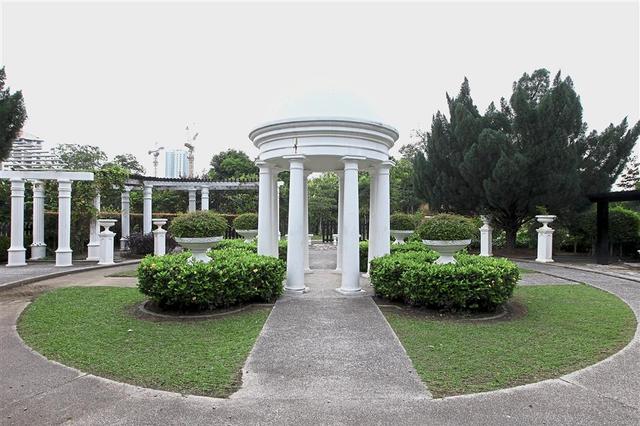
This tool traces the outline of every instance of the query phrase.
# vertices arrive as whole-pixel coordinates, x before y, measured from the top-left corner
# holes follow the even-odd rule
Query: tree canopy
[[[600,133],[593,131],[587,134],[587,124],[583,122],[580,98],[575,91],[570,77],[563,78],[559,72],[552,81],[547,70],[541,68],[530,75],[525,73],[513,86],[512,94],[508,102],[502,97],[499,109],[492,102],[484,114],[480,114],[471,97],[469,82],[466,78],[457,97],[452,98],[447,95],[449,118],[439,111],[433,118],[430,131],[422,133],[421,149],[414,158],[416,193],[435,210],[462,213],[491,213],[495,223],[507,232],[507,247],[514,247],[517,229],[542,209],[570,218],[589,205],[585,194],[609,190],[623,169],[640,132],[640,122],[629,130],[626,118],[617,126],[612,124]]]
[[[52,149],[52,152],[58,156],[66,169],[73,170],[79,170],[92,171],[98,169],[107,162],[108,157],[107,157],[106,153],[96,146],[73,144],[60,144]]]
[[[256,178],[259,172],[258,168],[246,153],[233,149],[229,149],[213,156],[210,162],[211,168],[208,173],[210,178],[223,180],[226,179],[237,179]]]
[[[0,161],[4,160],[8,157],[12,147],[13,142],[19,134],[26,119],[27,115],[21,90],[11,94],[9,87],[5,88],[5,78],[6,80],[5,68],[0,68]]]

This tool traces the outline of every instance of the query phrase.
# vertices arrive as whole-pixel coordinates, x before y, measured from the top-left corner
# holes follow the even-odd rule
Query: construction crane
[[[187,126],[185,130],[187,131],[187,141],[184,145],[188,150],[188,157],[187,155],[188,163],[188,177],[193,179],[194,175],[194,152],[195,148],[192,142],[196,142],[195,141],[199,134],[197,131],[193,136],[190,136],[189,131],[189,126]]]
[[[148,152],[149,155],[153,155],[154,176],[157,177],[158,158],[160,154],[160,151],[164,149],[165,148],[161,146],[149,151]],[[157,142],[155,145],[158,146]]]

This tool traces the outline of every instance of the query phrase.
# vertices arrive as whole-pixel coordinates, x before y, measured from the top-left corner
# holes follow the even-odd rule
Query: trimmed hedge
[[[413,231],[416,227],[415,216],[409,214],[401,213],[395,213],[390,216],[390,229],[395,230],[409,230]]]
[[[465,240],[473,238],[478,231],[472,220],[464,216],[451,214],[439,214],[427,219],[417,228],[417,232],[423,240]]]
[[[254,213],[244,213],[236,217],[233,221],[233,227],[237,230],[254,230],[258,229],[258,215]]]
[[[257,253],[257,242],[253,241],[247,243],[242,239],[225,239],[215,245],[212,250],[217,251],[217,250],[234,249],[240,249],[248,251],[253,253]],[[286,263],[287,257],[287,240],[279,240],[279,253],[278,257]]]
[[[274,302],[282,293],[286,267],[281,260],[271,257],[258,255],[242,249],[216,250],[211,263],[189,262],[190,253],[173,254],[160,257],[145,257],[137,270],[139,290],[164,309],[178,311],[193,311],[226,307],[254,302]]]
[[[404,244],[391,244],[390,250],[391,254],[410,252],[414,253],[417,252],[425,252],[436,253],[431,250],[424,244],[420,241],[411,241]],[[360,272],[367,272],[368,262],[368,241],[362,241],[359,243],[360,267]]]
[[[449,311],[461,310],[480,311],[491,311],[509,300],[520,277],[519,270],[515,264],[505,259],[490,258],[460,254],[456,256],[458,262],[454,264],[438,265],[433,263],[437,257],[430,253],[397,253],[372,260],[370,272],[371,283],[377,295],[393,301],[399,301],[411,305]]]
[[[221,215],[209,210],[204,211],[197,211],[179,215],[173,219],[169,227],[169,231],[174,237],[185,238],[202,238],[223,236],[228,226],[227,220]]]

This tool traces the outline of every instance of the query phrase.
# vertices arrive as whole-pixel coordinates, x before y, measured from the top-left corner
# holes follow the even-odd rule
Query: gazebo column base
[[[46,257],[46,245],[42,244],[43,245],[31,245],[31,255],[30,260],[35,260],[42,259]]]
[[[58,267],[65,267],[72,266],[72,250],[56,250],[56,262],[55,266]]]
[[[7,249],[8,256],[8,260],[7,267],[13,267],[26,266],[27,264],[25,260],[26,256],[26,249],[22,248],[22,249]]]
[[[304,288],[287,288],[286,285],[284,289],[286,294],[290,294],[294,295],[298,294],[303,294],[309,292],[309,288],[305,286]]]
[[[343,295],[351,296],[360,295],[366,294],[366,291],[360,288],[361,289],[351,290],[347,290],[340,288],[336,288],[335,291]]]

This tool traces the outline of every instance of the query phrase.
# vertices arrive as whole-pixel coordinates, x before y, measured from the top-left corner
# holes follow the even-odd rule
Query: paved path
[[[336,276],[328,272],[307,275],[310,294],[282,298],[276,305],[246,365],[243,388],[228,399],[185,396],[112,382],[46,360],[23,345],[15,331],[15,322],[29,299],[28,285],[24,293],[0,298],[0,424],[268,424],[562,424],[639,424],[640,420],[640,347],[638,332],[630,345],[614,356],[592,367],[555,379],[507,390],[433,400],[416,377],[401,347],[368,297],[345,298],[332,291]],[[526,268],[550,273],[574,282],[586,282],[614,293],[627,302],[638,316],[640,312],[640,284],[626,280],[548,265],[526,264]],[[97,277],[96,282],[102,284],[107,279]],[[79,274],[66,282],[83,278]],[[39,283],[45,290],[49,283]]]

